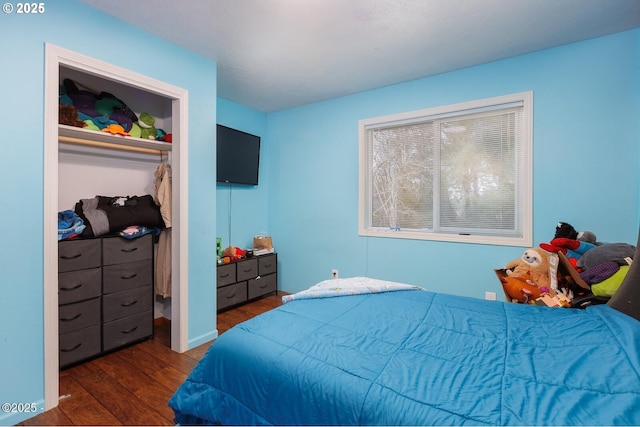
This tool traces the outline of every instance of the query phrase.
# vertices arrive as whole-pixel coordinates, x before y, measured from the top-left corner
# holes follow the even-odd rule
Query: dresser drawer
[[[153,332],[153,311],[147,311],[141,313],[123,318],[112,322],[104,323],[103,328],[103,350],[107,351],[144,338],[152,336]]]
[[[62,334],[73,331],[96,325],[100,325],[101,320],[100,315],[101,301],[99,297],[90,300],[59,306],[59,333]]]
[[[277,274],[269,274],[252,279],[248,281],[248,299],[252,299],[269,293],[275,292],[277,289]]]
[[[217,310],[221,310],[230,306],[244,302],[247,300],[247,282],[242,282],[219,288],[218,287],[217,294]]]
[[[98,267],[89,269],[60,273],[58,276],[58,304],[66,304],[84,300],[99,296],[102,291],[102,269]]]
[[[126,239],[117,237],[111,238],[103,238],[103,265],[109,265],[137,261],[147,259],[152,259],[152,234],[147,235],[134,239]]]
[[[59,364],[61,368],[82,360],[96,355],[101,352],[101,327],[98,325],[59,335]]]
[[[149,286],[153,285],[153,268],[152,259],[113,265],[103,267],[103,292],[107,294],[144,286]]]
[[[103,295],[102,300],[103,321],[107,322],[135,314],[152,309],[153,300],[152,287],[148,286],[106,295]]]
[[[258,261],[255,257],[247,260],[240,261],[236,263],[236,281],[244,281],[248,279],[255,278],[258,274]]]
[[[62,241],[58,243],[58,272],[65,272],[101,266],[101,239],[88,239],[83,240]]]
[[[258,257],[258,274],[261,276],[274,273],[277,271],[277,255],[264,255]]]
[[[217,287],[225,286],[236,282],[236,263],[228,264],[222,265],[217,267]]]

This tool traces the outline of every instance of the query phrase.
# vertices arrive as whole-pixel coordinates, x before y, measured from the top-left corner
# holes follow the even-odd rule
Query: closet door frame
[[[171,349],[181,353],[188,349],[188,235],[188,94],[186,90],[50,44],[45,44],[44,114],[44,266],[43,288],[44,294],[44,373],[45,411],[58,405],[59,393],[58,290],[58,252],[57,229],[58,197],[58,103],[60,66],[70,68],[156,94],[171,100],[173,141],[172,146],[172,260]]]

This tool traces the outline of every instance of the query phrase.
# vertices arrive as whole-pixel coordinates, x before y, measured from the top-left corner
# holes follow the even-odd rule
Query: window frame
[[[358,234],[361,236],[453,242],[528,247],[532,247],[532,215],[533,205],[532,201],[533,189],[532,171],[533,167],[533,91],[517,93],[430,108],[359,120],[359,205]],[[521,223],[521,236],[516,236],[446,233],[420,230],[386,229],[372,226],[372,175],[369,163],[369,146],[367,138],[367,130],[373,127],[425,121],[442,115],[461,114],[467,111],[504,106],[522,102],[522,141],[517,142],[517,149],[522,151],[522,155],[517,157],[521,190],[517,193],[519,197],[519,214],[516,220]]]

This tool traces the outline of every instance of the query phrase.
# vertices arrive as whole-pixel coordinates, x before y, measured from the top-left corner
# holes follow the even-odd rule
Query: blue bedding
[[[413,290],[325,298],[295,300],[241,324],[221,335],[169,401],[179,424],[280,425],[640,425],[640,322],[605,305],[592,306],[585,310],[548,308],[474,299]]]

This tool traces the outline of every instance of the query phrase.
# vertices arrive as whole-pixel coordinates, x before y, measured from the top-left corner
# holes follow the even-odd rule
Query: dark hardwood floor
[[[170,322],[165,319],[156,319],[154,338],[62,371],[60,375],[60,401],[57,407],[25,421],[19,425],[157,425],[175,425],[172,412],[167,404],[168,400],[209,348],[210,342],[181,354],[170,351]],[[220,335],[235,325],[282,304],[282,292],[218,314],[216,324]]]

